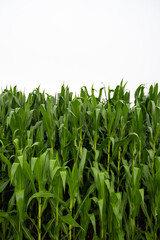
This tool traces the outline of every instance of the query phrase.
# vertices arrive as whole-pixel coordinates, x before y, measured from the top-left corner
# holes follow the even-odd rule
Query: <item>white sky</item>
[[[92,84],[94,84],[94,88],[98,90],[104,83],[107,88],[109,84],[113,89],[123,78],[124,82],[128,82],[127,87],[131,92],[132,97],[135,90],[140,84],[144,84],[148,87],[160,80],[160,0],[96,0],[81,0],[79,1],[63,0],[0,0],[0,88],[17,85],[19,90],[25,91],[27,93],[40,85],[40,89],[52,94],[59,92],[62,84],[69,85],[71,91],[79,93],[80,88],[84,85],[90,90]]]

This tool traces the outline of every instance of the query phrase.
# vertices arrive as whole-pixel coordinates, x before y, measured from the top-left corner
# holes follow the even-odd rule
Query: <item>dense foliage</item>
[[[114,90],[102,88],[97,96],[92,86],[90,95],[85,87],[81,88],[79,96],[73,96],[68,87],[61,86],[61,92],[53,96],[43,93],[37,88],[27,96],[15,87],[3,90],[0,96],[0,240],[43,239],[65,239],[82,240],[86,239],[119,240],[127,239],[138,240],[153,240],[160,239],[160,101],[160,95],[157,84],[150,87],[146,95],[144,86],[139,86],[135,92],[134,107],[130,103],[130,93],[125,90],[125,86],[122,81]],[[101,99],[104,92],[105,98]]]

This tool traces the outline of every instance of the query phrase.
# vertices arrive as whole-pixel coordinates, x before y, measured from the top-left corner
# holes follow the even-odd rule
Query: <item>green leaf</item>
[[[88,214],[89,217],[92,224],[94,231],[95,236],[96,234],[96,223],[95,216],[92,212],[92,214]]]
[[[87,149],[85,148],[83,148],[81,160],[79,166],[79,171],[78,178],[79,176],[79,180],[80,182],[82,178],[83,180],[83,172],[86,160],[87,153]]]
[[[118,236],[118,240],[124,240],[124,231],[121,229],[119,229],[117,234]]]
[[[35,240],[35,239],[32,235],[29,229],[23,225],[22,224],[22,228],[25,236],[28,240]]]
[[[93,240],[99,240],[101,239],[97,236],[95,236],[94,235]]]
[[[0,183],[0,193],[3,192],[3,191],[7,186],[9,182],[9,180],[5,181],[6,180],[1,180]]]
[[[133,170],[133,181],[134,185],[137,185],[140,179],[140,168],[134,167]]]
[[[96,125],[98,122],[99,115],[100,113],[100,109],[98,108],[96,108]]]
[[[26,160],[24,156],[19,156],[21,157],[18,157],[21,162],[21,163],[23,167],[24,174],[28,179],[29,180],[31,181],[33,192],[36,192],[36,188],[34,182],[33,172],[32,172],[28,162]]]
[[[144,189],[139,189],[140,197],[141,195],[142,202],[144,202]]]
[[[36,162],[38,158],[36,157],[32,157],[31,160],[31,170],[33,173],[35,166]]]
[[[34,166],[34,171],[33,169],[35,179],[38,181],[38,185],[40,192],[41,190],[43,185],[43,181],[42,172],[43,171],[42,164],[42,154],[40,157],[36,158],[32,158],[32,162]]]
[[[16,172],[20,164],[18,163],[13,163],[12,167],[11,168],[11,183],[12,183]]]
[[[46,191],[42,191],[38,192],[34,194],[30,197],[28,201],[27,206],[28,207],[30,203],[32,200],[32,199],[37,198],[37,199],[40,198],[44,198],[42,197],[47,198],[51,198],[51,197],[55,198],[60,202],[66,206],[66,203],[63,201],[58,197],[54,194]]]
[[[116,110],[115,119],[113,127],[115,129],[117,126],[119,122],[121,114],[122,109],[122,105],[121,101],[118,101],[116,105]]]
[[[16,193],[16,201],[18,210],[19,212],[21,222],[22,220],[23,211],[24,203],[24,189],[20,190],[16,190],[15,195]]]
[[[153,240],[152,235],[150,232],[145,232],[146,240]]]
[[[16,150],[17,153],[19,149],[19,139],[15,138],[17,139],[14,139],[13,143],[14,143]],[[17,129],[16,130],[17,132]]]
[[[103,198],[104,196],[104,172],[99,172],[98,175],[97,188],[98,188],[99,198]]]
[[[0,154],[0,158],[3,162],[7,164],[8,168],[8,173],[10,178],[11,172],[11,168],[12,166],[9,160],[1,153]]]
[[[154,155],[153,150],[151,149],[146,149],[146,150],[148,153],[151,159],[152,161],[154,157]]]
[[[103,211],[104,199],[98,199],[98,203],[100,214],[101,222],[102,220],[103,216],[102,218],[103,214]]]
[[[66,180],[67,172],[65,171],[60,171],[60,173],[63,185],[64,192],[65,192]]]
[[[79,206],[76,212],[76,214],[74,218],[76,220],[77,219],[82,208],[86,200],[88,199],[89,195],[95,191],[96,187],[95,183],[91,185],[88,190],[83,200]]]
[[[73,217],[69,214],[68,214],[64,216],[62,216],[60,217],[62,221],[69,225],[71,225],[73,227],[78,227],[82,229],[83,231],[84,229],[74,220],[76,219],[72,218]]]

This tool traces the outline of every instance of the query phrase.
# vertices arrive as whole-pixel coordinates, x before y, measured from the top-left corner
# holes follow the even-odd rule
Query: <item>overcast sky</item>
[[[92,83],[97,90],[105,84],[107,88],[109,84],[113,89],[123,78],[124,82],[128,82],[127,87],[131,92],[132,97],[134,91],[140,84],[144,84],[148,87],[160,80],[160,0],[96,0],[83,0],[77,1],[63,0],[0,0],[0,87],[11,86],[17,85],[19,90],[25,91],[27,93],[40,85],[40,89],[52,94],[59,92],[62,84],[68,85],[72,91],[79,93],[80,88],[84,85],[90,90]]]

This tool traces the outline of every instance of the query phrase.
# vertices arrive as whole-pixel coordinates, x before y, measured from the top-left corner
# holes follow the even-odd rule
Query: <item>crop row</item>
[[[160,238],[160,115],[160,94],[158,90],[158,83],[150,87],[147,95],[142,84],[135,91],[134,107],[130,103],[130,92],[126,91],[123,81],[114,90],[101,88],[97,97],[92,86],[90,95],[86,87],[81,88],[79,96],[73,96],[68,87],[62,86],[61,92],[53,96],[43,93],[37,88],[27,96],[16,88],[4,89],[0,95],[0,239],[5,240],[36,239],[40,240],[57,239],[81,240],[85,239],[104,240],[131,240],[156,240]],[[101,99],[104,92],[105,98]]]

